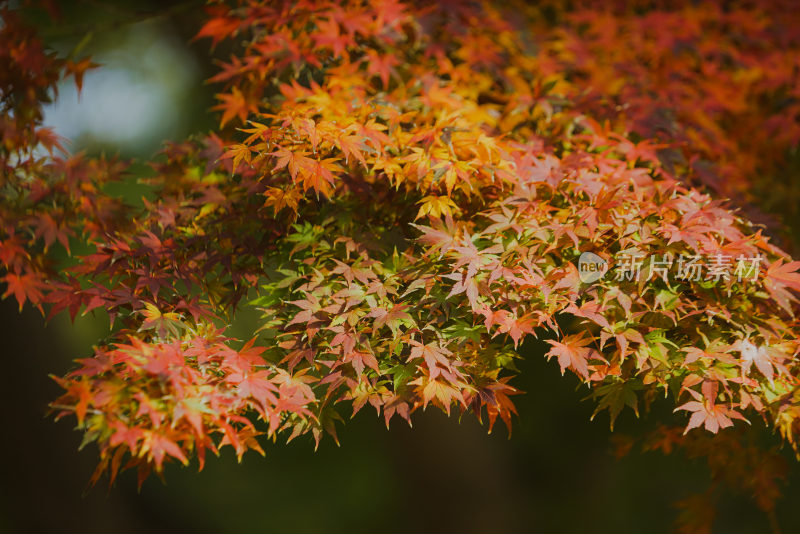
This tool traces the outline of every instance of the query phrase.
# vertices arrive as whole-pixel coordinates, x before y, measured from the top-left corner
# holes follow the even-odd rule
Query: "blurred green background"
[[[703,461],[636,451],[619,460],[614,455],[606,414],[589,421],[594,405],[572,375],[561,378],[557,363],[544,361],[542,344],[526,344],[519,366],[522,374],[512,383],[527,393],[516,399],[520,414],[510,439],[500,424],[491,435],[473,417],[449,418],[435,410],[416,414],[413,430],[397,420],[389,431],[368,406],[340,430],[341,448],[327,438],[316,453],[310,438],[301,438],[290,444],[266,444],[266,459],[249,452],[239,465],[231,450],[210,458],[204,471],[172,465],[165,470],[166,485],[152,476],[137,494],[135,473],[125,473],[109,492],[102,484],[84,493],[97,457],[93,445],[78,452],[81,436],[68,419],[55,423],[45,416],[48,404],[60,391],[48,374],[61,375],[71,368],[73,358],[91,355],[91,346],[107,334],[108,322],[102,313],[79,318],[74,325],[63,315],[46,324],[35,309],[19,313],[12,299],[0,303],[5,381],[0,388],[3,438],[0,442],[0,532],[168,533],[265,532],[320,533],[369,532],[613,533],[670,532],[677,513],[673,502],[706,489],[711,478]],[[87,74],[80,99],[70,84],[62,87],[59,99],[47,109],[47,122],[73,140],[71,149],[149,158],[165,138],[176,139],[217,126],[209,111],[215,90],[202,81],[215,73],[207,42],[187,44],[204,17],[198,2],[59,2],[64,18],[56,25],[37,18],[49,43],[66,55],[79,46],[82,53],[91,53],[104,67]],[[722,493],[715,533],[768,533],[766,518],[747,496]],[[784,533],[800,532],[800,470],[791,459],[792,473],[777,511]],[[680,421],[665,404],[646,422],[637,421],[631,412],[622,413],[616,432],[636,431],[666,417]]]

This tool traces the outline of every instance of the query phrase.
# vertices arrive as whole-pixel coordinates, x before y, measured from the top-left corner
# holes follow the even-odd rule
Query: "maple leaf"
[[[63,145],[64,138],[60,136],[51,128],[47,128],[43,127],[38,129],[36,132],[36,137],[39,143],[52,155],[53,153],[53,149],[56,148],[63,153],[67,152]]]
[[[593,419],[601,411],[605,409],[609,411],[610,423],[610,427],[613,432],[615,422],[624,407],[628,406],[633,409],[637,417],[639,416],[637,391],[645,387],[639,381],[631,379],[617,380],[607,383],[595,388],[590,397],[599,400],[598,404],[590,419]]]
[[[703,383],[703,395],[692,389],[686,389],[696,400],[688,402],[676,408],[675,411],[690,411],[692,415],[684,431],[684,435],[690,430],[702,425],[709,431],[715,434],[721,429],[733,426],[732,418],[747,421],[739,412],[722,404],[717,404],[716,399],[719,383],[708,380]]]
[[[416,385],[422,390],[423,402],[425,408],[432,400],[436,400],[449,416],[451,405],[455,402],[464,405],[466,404],[461,390],[457,387],[448,383],[438,380],[433,380],[422,377],[408,383],[412,385]]]
[[[330,344],[331,348],[342,347],[342,354],[347,355],[354,350],[357,343],[357,340],[355,336],[352,332],[345,331],[344,327],[339,325],[332,328],[333,331],[337,332],[335,336],[331,339]]]
[[[333,173],[342,170],[337,164],[338,158],[326,158],[328,159],[317,160],[305,167],[302,172],[303,176],[303,186],[304,190],[313,189],[318,195],[321,193],[326,196],[330,196],[331,188],[335,181]]]
[[[485,318],[485,324],[489,330],[493,324],[498,327],[497,334],[506,333],[511,337],[515,347],[516,348],[524,335],[533,333],[535,328],[542,322],[537,318],[536,314],[527,314],[521,317],[517,317],[516,315],[505,310],[493,312],[485,307],[482,311]]]
[[[276,214],[285,207],[287,207],[291,210],[296,213],[298,209],[300,200],[302,197],[301,193],[297,188],[291,187],[287,189],[283,189],[275,187],[269,187],[265,193],[266,198],[265,203],[266,206],[271,206]]]
[[[113,447],[117,446],[123,443],[126,444],[131,451],[136,450],[138,442],[145,438],[145,432],[143,428],[138,426],[130,427],[126,426],[120,420],[113,425],[114,431],[108,443]]]
[[[512,426],[511,421],[511,414],[517,415],[517,410],[510,397],[522,392],[507,384],[511,377],[503,377],[497,381],[489,384],[479,391],[479,395],[482,396],[488,393],[490,398],[485,403],[489,420],[489,427],[488,432],[491,433],[498,416],[503,420],[510,435]]]
[[[220,122],[220,126],[223,127],[234,118],[238,118],[242,122],[246,122],[249,113],[255,113],[259,110],[257,104],[248,101],[247,97],[237,87],[233,87],[230,93],[220,93],[215,96],[221,103],[211,108],[215,110],[219,110],[223,112]]]
[[[252,134],[246,138],[243,144],[247,145],[251,145],[258,140],[268,143],[272,135],[272,129],[264,124],[253,121],[248,121],[248,123],[254,127],[250,128],[242,128],[240,131]]]
[[[406,304],[394,304],[391,308],[377,307],[370,312],[369,316],[375,318],[373,326],[376,331],[384,325],[388,326],[396,334],[401,324],[413,324],[413,318],[405,311],[411,307]]]
[[[242,161],[249,164],[251,162],[252,152],[250,147],[245,144],[236,144],[228,147],[226,153],[222,155],[222,159],[233,159],[233,170],[236,171]]]
[[[455,258],[453,266],[454,270],[466,265],[466,276],[470,278],[474,277],[478,271],[488,266],[497,260],[496,254],[504,250],[503,244],[494,245],[488,248],[482,249],[478,249],[472,241],[467,241],[460,245],[453,247],[452,253]]]
[[[450,356],[452,356],[452,352],[445,348],[435,343],[429,344],[423,344],[414,340],[410,340],[409,343],[412,347],[408,360],[410,361],[417,358],[422,358],[425,362],[428,369],[430,379],[434,381],[442,372],[442,370],[450,371],[452,367]]]
[[[79,96],[81,92],[83,84],[83,79],[86,71],[101,66],[97,63],[92,62],[90,58],[86,57],[76,62],[71,60],[68,60],[65,65],[66,72],[74,77]]]
[[[588,360],[592,358],[596,358],[600,355],[592,348],[586,346],[593,342],[592,338],[585,335],[582,331],[581,333],[568,336],[563,339],[563,342],[552,340],[546,340],[553,348],[545,355],[549,358],[555,356],[558,360],[562,374],[567,368],[571,368],[574,372],[586,380],[589,378],[588,365]]]
[[[465,269],[462,273],[455,273],[442,276],[453,280],[456,282],[447,296],[448,298],[457,294],[465,293],[472,309],[477,312],[480,308],[478,298],[480,294],[478,284],[474,277],[469,277],[468,273]]]
[[[570,313],[578,317],[583,317],[588,319],[608,330],[612,330],[608,320],[599,312],[603,311],[603,307],[601,303],[596,301],[587,301],[578,308],[573,302],[564,310],[566,313]]]
[[[320,130],[317,124],[313,119],[305,118],[295,118],[292,123],[296,131],[306,137],[313,153],[316,153],[321,139],[320,134]]]
[[[284,168],[288,168],[290,174],[293,180],[297,181],[298,172],[306,171],[317,163],[312,159],[307,157],[308,152],[302,151],[294,152],[284,148],[279,148],[274,152],[270,154],[278,158],[273,168],[273,173]]]
[[[427,254],[437,251],[442,255],[453,247],[456,242],[456,230],[452,217],[446,217],[444,221],[437,218],[432,218],[430,227],[413,224],[414,227],[423,233],[416,239],[424,245],[431,248]]]
[[[336,138],[337,143],[342,152],[345,156],[345,163],[347,164],[351,156],[355,158],[360,163],[365,167],[367,166],[366,161],[362,152],[365,148],[363,138],[359,136],[350,134],[351,135],[341,135]]]
[[[65,389],[65,396],[71,398],[75,405],[74,409],[79,425],[82,425],[85,419],[88,408],[93,399],[93,392],[89,382],[85,379],[71,380],[67,380],[56,377],[52,377],[59,385]]]
[[[390,75],[396,74],[394,67],[398,65],[399,61],[394,55],[388,54],[382,54],[370,49],[363,61],[367,63],[367,73],[374,75],[378,75],[384,88],[388,88]]]
[[[380,371],[378,361],[372,353],[360,351],[352,350],[345,356],[344,361],[351,363],[359,378],[364,370],[365,366],[370,368],[379,373]]]
[[[242,20],[236,17],[222,16],[215,16],[206,22],[197,33],[194,38],[196,40],[204,37],[208,37],[212,39],[212,47],[216,47],[217,44],[224,39],[234,36],[239,28],[242,24]],[[224,13],[224,10],[214,11],[218,13]]]
[[[421,204],[415,220],[427,215],[438,218],[447,217],[452,217],[454,213],[458,208],[451,198],[447,196],[440,196],[430,195],[421,199],[417,204]]]
[[[33,273],[18,274],[12,273],[7,273],[3,279],[7,285],[3,298],[13,294],[18,302],[20,311],[21,311],[25,302],[28,301],[39,307],[43,297],[42,288],[46,286],[37,275]]]
[[[184,453],[178,445],[168,437],[156,432],[146,432],[141,449],[142,454],[146,453],[153,458],[155,465],[157,471],[161,471],[165,457],[170,456],[175,458],[185,465],[189,463]]]
[[[341,32],[339,24],[334,18],[322,18],[317,21],[317,30],[312,34],[312,38],[317,46],[321,48],[326,47],[331,49],[335,57],[340,57],[352,42],[351,37]]]
[[[228,376],[228,382],[237,386],[238,390],[238,397],[245,398],[251,397],[257,400],[262,410],[262,415],[266,418],[270,408],[278,403],[278,399],[275,394],[278,392],[278,387],[270,381],[270,372],[265,370],[254,371],[256,372],[244,373],[233,373]]]
[[[34,238],[43,237],[45,244],[45,252],[56,240],[64,246],[68,253],[70,252],[69,241],[69,236],[75,234],[62,223],[57,223],[50,214],[46,213],[35,219],[36,230],[34,234]]]
[[[182,323],[180,314],[174,312],[162,313],[156,305],[148,302],[145,302],[145,309],[140,312],[144,318],[141,328],[142,330],[155,329],[160,337],[165,337],[168,331],[176,336],[184,329],[184,324]]]
[[[770,294],[787,312],[792,313],[792,303],[797,301],[797,296],[788,290],[790,289],[796,292],[800,292],[800,273],[797,272],[800,267],[800,261],[795,261],[784,264],[781,259],[770,265],[764,276],[764,284],[767,290]]]
[[[741,364],[742,374],[745,376],[749,374],[753,363],[760,373],[772,383],[775,373],[775,367],[785,370],[781,364],[780,366],[781,353],[765,345],[756,346],[748,339],[742,339],[730,346],[730,350],[738,350],[741,355]]]
[[[432,167],[433,170],[440,172],[444,171],[444,180],[447,193],[450,196],[459,178],[466,184],[472,185],[472,176],[474,172],[470,162],[458,161],[441,161]]]

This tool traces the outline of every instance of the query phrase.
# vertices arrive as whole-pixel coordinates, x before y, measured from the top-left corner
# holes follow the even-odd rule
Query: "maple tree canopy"
[[[100,452],[99,475],[137,466],[141,480],[171,459],[185,463],[230,445],[239,457],[250,448],[264,454],[258,437],[336,436],[338,420],[367,406],[388,422],[430,405],[512,425],[516,349],[530,335],[546,339],[551,348],[545,356],[581,378],[612,423],[626,406],[638,413],[665,394],[685,417],[685,428],[664,427],[644,445],[651,448],[693,447],[703,455],[753,453],[719,430],[762,419],[797,450],[800,421],[798,298],[800,264],[773,243],[781,228],[753,224],[769,209],[756,201],[800,141],[800,15],[790,2],[657,2],[647,10],[602,1],[526,3],[288,0],[211,2],[197,37],[234,50],[210,81],[218,88],[219,129],[207,135],[167,144],[145,180],[155,199],[134,207],[105,192],[108,183],[131,180],[123,160],[67,154],[57,134],[42,125],[42,105],[62,78],[72,76],[79,88],[91,59],[67,60],[47,50],[16,10],[0,10],[0,166],[0,262],[4,296],[52,315],[107,311],[114,332],[58,382],[65,392],[51,404],[58,417],[71,415]],[[768,513],[773,507],[781,465],[763,460],[760,475],[741,481]],[[260,324],[250,339],[234,340],[224,330],[237,309],[258,309]],[[579,269],[582,254],[590,252],[609,271],[588,283]],[[636,259],[635,272],[622,270],[627,257]]]

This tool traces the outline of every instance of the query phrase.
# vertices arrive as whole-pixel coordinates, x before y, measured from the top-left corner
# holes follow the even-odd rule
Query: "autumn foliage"
[[[763,212],[754,193],[779,171],[800,140],[800,18],[790,2],[656,2],[646,7],[595,2],[525,4],[466,2],[242,1],[210,3],[196,38],[234,50],[211,80],[218,87],[219,130],[206,136],[167,145],[146,181],[157,199],[137,208],[103,192],[108,181],[130,180],[122,162],[66,154],[54,133],[41,126],[41,106],[62,76],[79,82],[90,61],[68,62],[48,52],[15,12],[5,10],[0,35],[0,88],[2,92],[0,250],[6,295],[51,315],[106,310],[114,326],[113,334],[59,382],[65,393],[51,405],[59,417],[70,415],[101,454],[97,475],[137,466],[142,478],[171,459],[185,463],[229,444],[240,457],[248,448],[263,453],[258,437],[336,436],[337,422],[369,405],[388,423],[430,405],[512,425],[516,349],[529,336],[545,338],[551,347],[546,356],[587,384],[600,412],[607,409],[612,424],[626,406],[639,414],[665,394],[685,416],[685,429],[665,428],[642,446],[667,451],[683,445],[710,459],[745,448],[720,429],[761,419],[799,451],[800,415],[798,303],[800,266],[767,237],[776,228],[756,226],[738,208],[758,219]],[[778,461],[757,464],[764,472],[747,484],[765,511],[772,510],[781,468]],[[224,331],[235,311],[250,307],[260,312],[260,327],[246,340],[231,339]],[[577,267],[583,252],[592,252],[611,265],[605,278],[585,284]],[[703,265],[696,277],[663,267],[665,260]],[[639,277],[622,275],[625,258],[641,258]],[[52,252],[59,247],[73,253],[68,267]]]

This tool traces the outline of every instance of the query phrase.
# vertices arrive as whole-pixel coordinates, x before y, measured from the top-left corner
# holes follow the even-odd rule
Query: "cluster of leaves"
[[[57,135],[49,128],[42,126],[42,104],[54,97],[56,83],[65,76],[73,76],[79,89],[85,71],[94,65],[87,59],[76,61],[64,59],[46,50],[34,31],[23,23],[19,14],[5,7],[0,13],[3,23],[0,29],[0,187],[3,201],[0,205],[0,262],[4,271],[2,278],[7,287],[3,296],[14,295],[21,308],[26,301],[40,308],[48,285],[57,278],[56,262],[46,253],[57,242],[69,253],[70,238],[95,239],[114,228],[121,227],[125,214],[124,205],[101,192],[103,185],[117,178],[124,167],[117,162],[98,159],[86,159],[79,155],[68,157]]]
[[[720,8],[687,6],[642,25],[640,12],[552,14],[552,6],[538,9],[467,2],[333,1],[266,2],[242,0],[232,5],[214,2],[198,37],[231,42],[235,52],[212,80],[221,84],[219,133],[167,147],[147,182],[156,194],[131,223],[112,222],[116,206],[99,188],[118,169],[94,160],[66,162],[37,150],[55,143],[38,135],[42,94],[20,103],[15,95],[28,83],[51,87],[67,66],[49,55],[36,64],[12,60],[19,72],[4,82],[4,188],[10,191],[0,209],[2,259],[8,289],[21,303],[52,303],[51,312],[106,309],[119,328],[77,370],[58,381],[66,391],[53,405],[62,415],[72,413],[102,456],[97,474],[138,465],[142,478],[169,458],[182,461],[229,443],[239,453],[259,447],[256,435],[334,435],[344,402],[356,412],[369,403],[388,422],[431,404],[511,423],[515,350],[527,336],[547,336],[552,347],[547,356],[585,382],[613,422],[626,404],[637,412],[659,395],[671,396],[678,410],[692,413],[684,432],[701,426],[714,433],[747,418],[761,417],[797,449],[800,426],[797,307],[800,267],[749,222],[692,185],[700,158],[721,163],[713,168],[735,187],[760,165],[779,165],[772,155],[747,164],[739,117],[761,118],[767,92],[795,88],[789,63],[796,33],[754,46],[773,26],[748,24],[741,44],[725,29],[751,12],[733,8],[714,24]],[[658,274],[654,258],[681,257],[761,258],[763,268],[748,279],[728,275],[693,280]],[[583,284],[575,264],[585,251],[615,263],[622,254],[646,257],[640,279],[610,276]],[[244,301],[261,312],[260,328],[246,345],[226,337],[220,326]],[[93,250],[59,273],[46,269],[46,249],[57,240],[68,248],[70,234],[88,242]],[[739,65],[721,70],[714,84],[669,74],[689,64],[712,71],[716,62]],[[676,115],[671,137],[655,136],[647,117],[666,106]],[[701,30],[712,23],[730,53],[716,58]],[[780,123],[797,102],[791,99],[771,120],[796,145],[796,124]],[[529,31],[555,16],[570,22],[533,42]],[[4,12],[3,38],[20,42],[14,13]],[[735,104],[728,99],[728,85],[744,76],[749,89]],[[762,69],[764,78],[742,74],[741,69]],[[29,132],[19,146],[12,143],[18,131]],[[680,61],[673,65],[667,57],[676,46]],[[610,47],[606,63],[591,59]],[[622,33],[643,44],[629,47]],[[679,25],[684,15],[697,24]]]
[[[599,122],[606,121],[637,138],[653,140],[660,145],[659,158],[670,171],[675,164],[685,167],[680,178],[709,187],[723,197],[733,198],[752,217],[778,227],[781,223],[764,212],[772,206],[764,206],[759,197],[790,194],[791,178],[785,178],[788,158],[795,157],[800,138],[800,71],[798,65],[800,15],[792,1],[746,2],[654,2],[645,9],[627,2],[595,2],[590,0],[569,5],[552,4],[547,25],[539,23],[533,33],[540,47],[538,65],[543,73],[557,80],[559,94]]]

